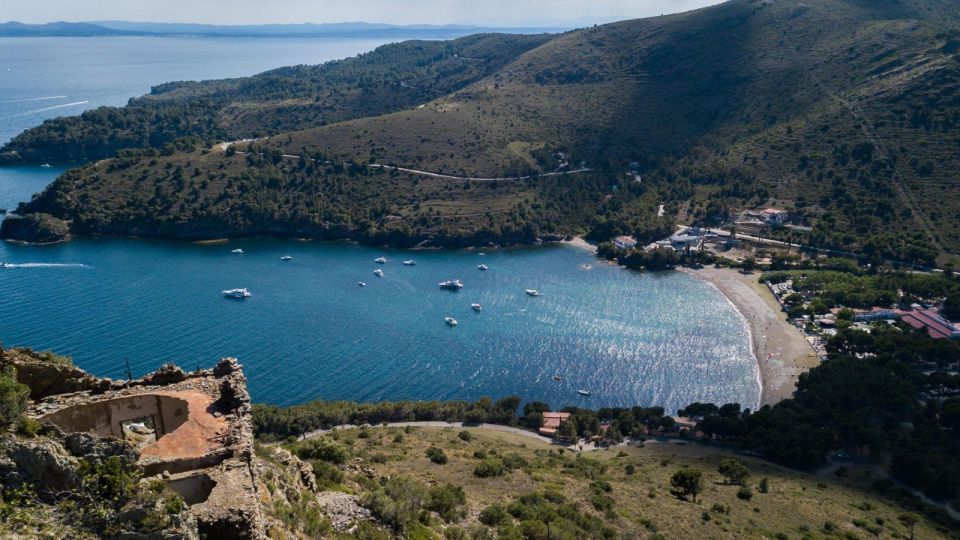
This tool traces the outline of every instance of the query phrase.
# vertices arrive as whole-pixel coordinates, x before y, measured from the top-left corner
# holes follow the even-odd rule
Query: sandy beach
[[[774,297],[765,286],[758,281],[759,273],[745,275],[734,269],[706,267],[700,270],[684,269],[680,270],[714,285],[734,304],[750,325],[754,352],[759,364],[762,386],[761,405],[771,405],[792,396],[800,374],[819,364],[819,360],[813,354],[813,349],[799,330],[786,321],[786,314],[782,312]]]

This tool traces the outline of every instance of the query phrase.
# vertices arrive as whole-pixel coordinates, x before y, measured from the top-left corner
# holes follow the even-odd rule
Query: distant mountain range
[[[12,21],[0,24],[0,37],[43,37],[155,36],[261,37],[395,37],[400,38],[419,37],[452,38],[483,32],[518,33],[540,33],[561,31],[565,28],[544,28],[530,27],[494,28],[454,25],[410,25],[402,26],[376,23],[352,22],[321,24],[306,23],[300,24],[226,25],[116,21],[72,22],[55,22],[43,24],[28,24]]]

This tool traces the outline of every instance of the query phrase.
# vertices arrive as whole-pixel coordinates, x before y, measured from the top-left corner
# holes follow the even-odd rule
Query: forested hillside
[[[55,132],[99,133],[98,147],[156,146],[178,135],[195,135],[207,140],[272,135],[252,145],[202,154],[197,144],[119,159],[72,173],[23,211],[48,213],[74,223],[74,232],[194,237],[210,226],[217,234],[298,233],[321,228],[338,236],[389,241],[400,228],[401,245],[455,235],[468,243],[483,239],[533,239],[544,234],[639,233],[643,238],[671,225],[674,218],[719,220],[731,209],[776,204],[788,208],[814,228],[797,241],[881,257],[928,264],[960,254],[960,218],[956,170],[960,163],[960,86],[958,5],[944,0],[734,0],[695,12],[605,25],[547,38],[479,37],[442,44],[410,44],[320,68],[290,68],[247,80],[169,86],[113,112],[123,118],[156,102],[162,110],[197,109],[174,117],[194,119],[195,128],[161,118],[135,122],[130,141],[105,120],[64,120],[22,135],[9,146],[23,157],[47,147],[47,155],[82,156],[93,152]],[[386,164],[453,176],[510,178],[587,167],[591,173],[494,182],[385,173],[367,164]],[[197,194],[183,199],[165,194],[171,171],[186,170],[183,187]],[[384,67],[377,54],[403,59],[399,67]],[[203,103],[228,99],[212,115]],[[653,216],[661,203],[668,211],[662,220]],[[147,132],[164,134],[156,141],[142,137]],[[403,56],[412,47],[420,61]],[[331,185],[348,195],[332,195]]]
[[[551,39],[551,35],[480,34],[449,41],[411,41],[383,46],[369,53],[320,65],[284,67],[247,78],[193,82],[173,82],[156,86],[147,95],[132,99],[126,107],[101,107],[77,116],[57,118],[25,132],[0,148],[0,163],[94,160],[108,157],[125,148],[161,147],[177,138],[196,137],[208,140],[231,140],[258,137],[365,116],[382,114],[413,106],[452,92],[495,71],[520,54]]]

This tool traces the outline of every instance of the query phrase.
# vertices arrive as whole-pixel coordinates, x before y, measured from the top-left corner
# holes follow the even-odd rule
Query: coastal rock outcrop
[[[73,366],[68,359],[47,353],[39,353],[29,349],[11,349],[4,352],[0,359],[0,366],[12,366],[16,373],[17,381],[30,387],[30,399],[39,400],[53,395],[85,391],[93,393],[103,393],[112,387],[114,381],[94,377],[82,370]]]
[[[39,244],[46,244],[62,242],[70,239],[70,225],[65,221],[45,213],[33,213],[25,215],[10,215],[0,223],[0,239]]]

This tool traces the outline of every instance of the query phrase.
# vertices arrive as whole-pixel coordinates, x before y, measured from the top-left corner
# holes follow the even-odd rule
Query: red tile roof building
[[[566,412],[544,412],[542,413],[544,420],[543,424],[539,429],[539,434],[546,436],[551,437],[555,434],[561,423],[570,417],[570,413]]]
[[[956,339],[960,338],[960,328],[938,314],[936,310],[932,309],[925,309],[923,310],[915,310],[902,313],[901,318],[903,322],[919,330],[925,329],[930,337],[936,339]]]

